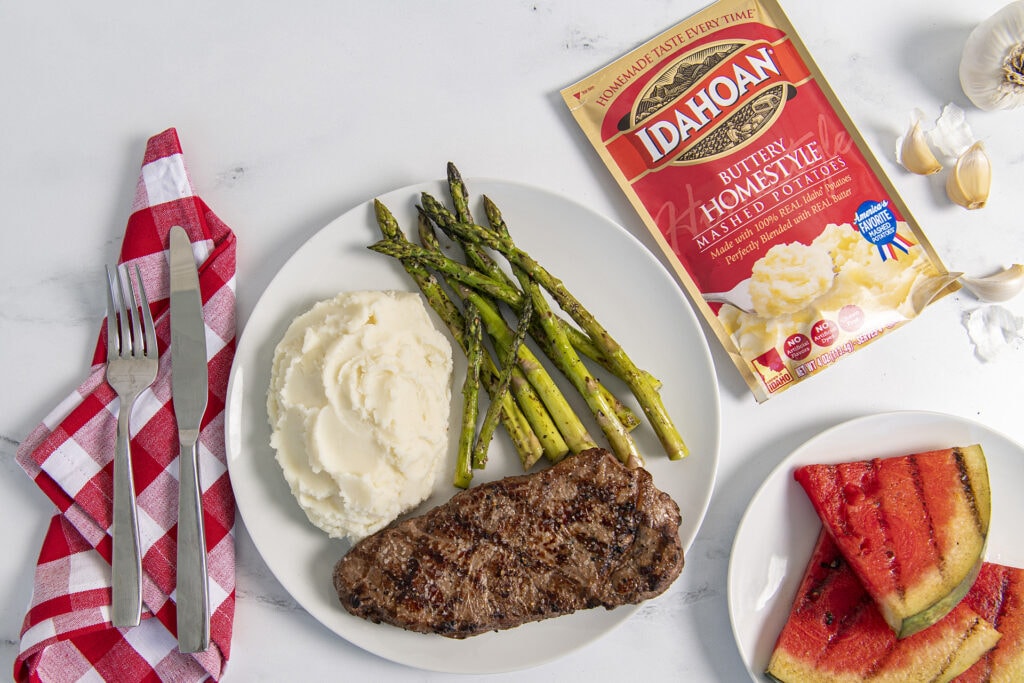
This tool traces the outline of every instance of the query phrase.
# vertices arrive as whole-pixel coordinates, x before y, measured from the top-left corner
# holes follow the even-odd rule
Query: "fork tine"
[[[129,296],[125,286],[125,278],[124,274],[119,266],[115,266],[115,271],[118,280],[120,299],[120,334],[121,356],[126,358],[132,356],[134,348],[134,340],[132,332],[131,320],[131,316],[129,312],[130,302]],[[129,282],[128,289],[130,290],[131,286]]]
[[[143,338],[137,300],[130,270],[125,266],[124,280],[122,280],[123,286],[126,285],[128,296],[122,301],[130,311],[128,315],[131,325],[132,344],[131,349],[131,355],[137,357],[144,354]]]
[[[119,333],[119,338],[120,352],[122,357],[127,357],[132,355],[133,341],[129,308],[129,300],[125,288],[124,276],[119,266],[115,265],[114,272],[117,280],[119,300],[118,307]]]
[[[140,267],[136,264],[135,269],[139,292],[145,342],[145,354],[150,357],[157,357],[157,347],[154,322],[151,313],[150,306],[144,285]]]
[[[131,319],[129,311],[130,306],[128,293],[125,282],[125,276],[120,266],[115,266],[115,273],[117,280],[120,303],[119,311],[120,333],[121,357],[131,357],[133,350],[133,341]]]
[[[109,265],[106,266],[107,284],[106,292],[107,296],[107,319],[106,323],[107,335],[107,359],[113,359],[119,355],[119,341],[118,322],[119,318],[114,301],[114,278]]]

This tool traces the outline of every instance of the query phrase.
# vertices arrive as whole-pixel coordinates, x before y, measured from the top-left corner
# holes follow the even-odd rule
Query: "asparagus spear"
[[[582,427],[571,408],[554,385],[540,363],[528,348],[522,346],[523,322],[529,324],[533,306],[528,298],[523,298],[524,304],[520,313],[520,325],[514,334],[495,306],[471,289],[459,285],[460,294],[464,299],[468,297],[476,301],[478,306],[484,313],[484,325],[495,342],[501,363],[508,363],[510,356],[515,358],[520,370],[537,391],[554,417],[567,413]],[[449,191],[458,221],[473,222],[469,194],[461,174],[453,162],[448,162],[446,168]],[[516,286],[484,250],[471,243],[459,242],[469,264],[494,279],[511,287]],[[435,235],[432,243],[422,239],[424,245],[440,251]],[[562,458],[563,453],[551,459],[555,461]]]
[[[552,461],[560,460],[568,451],[568,447],[551,416],[545,406],[545,402],[526,378],[514,361],[502,356],[503,349],[499,348],[499,363],[510,366],[511,376],[511,387],[513,396],[542,446],[544,454]],[[436,253],[440,253],[441,248],[427,218],[421,213],[419,217],[418,232],[424,248]],[[485,325],[490,326],[493,316],[501,317],[485,297],[476,296],[473,303],[476,310],[484,315]],[[466,290],[463,286],[459,294],[465,299]],[[523,462],[526,468],[533,465],[535,461]],[[492,402],[496,398],[492,392]],[[455,282],[457,288],[462,286]],[[505,372],[499,371],[499,376]]]
[[[515,358],[527,380],[533,385],[555,422],[569,449],[577,453],[597,445],[541,362],[526,345],[522,345]],[[499,361],[508,362],[500,353],[512,346],[513,333],[497,309],[473,290],[463,287],[460,295],[475,301],[482,314],[484,325],[499,351]],[[469,194],[464,181],[456,166],[450,162],[446,165],[449,190],[457,219],[464,222],[473,222],[469,201]],[[515,287],[511,279],[483,249],[471,242],[459,241],[469,263],[482,272],[499,281]],[[436,242],[436,236],[432,244],[422,239],[424,246],[432,247]],[[631,413],[633,427],[640,422]],[[523,300],[532,308],[531,298],[527,297]],[[560,460],[561,456],[551,461]]]
[[[449,190],[455,209],[455,214],[460,221],[467,222],[473,222],[471,211],[469,205],[469,194],[461,174],[453,162],[448,162],[446,170]]]
[[[452,233],[445,231],[444,225],[451,219],[470,223],[474,222],[469,207],[469,194],[461,175],[453,163],[449,162],[447,169],[448,185],[455,209],[454,217],[433,197],[428,193],[421,193],[421,200],[425,207],[429,207],[428,214],[444,218],[438,224],[447,235],[459,243],[466,256],[467,263],[482,273],[513,288],[517,288],[516,284],[487,252],[477,244],[463,240],[458,240]]]
[[[517,274],[534,302],[538,317],[545,332],[553,340],[550,346],[552,357],[584,399],[591,410],[599,426],[607,437],[612,450],[621,461],[631,467],[643,466],[642,459],[629,432],[615,415],[614,408],[604,393],[599,390],[597,381],[589,372],[554,320],[554,316],[539,287],[524,270],[517,269]]]
[[[521,311],[523,304],[523,295],[518,289],[500,282],[466,265],[451,259],[445,255],[407,241],[381,240],[369,246],[371,250],[403,260],[411,259],[431,269],[436,270],[457,281],[513,307],[517,311]]]
[[[633,418],[631,413],[595,379],[590,374],[568,341],[567,336],[532,278],[520,268],[513,264],[513,271],[526,294],[524,310],[529,310],[531,300],[538,310],[538,320],[547,354],[553,358],[588,403],[617,455],[632,468],[643,464],[628,429],[616,415],[616,408]],[[448,181],[458,221],[468,223],[473,222],[468,206],[468,193],[455,165],[448,163]],[[469,260],[480,270],[497,281],[508,283],[507,278],[493,260],[475,243],[459,240]],[[491,226],[507,235],[507,228],[494,207],[494,213],[488,206],[488,217],[497,219]],[[443,208],[424,192],[423,201],[437,213]],[[523,333],[526,321],[520,318],[520,327],[517,331],[517,336]]]
[[[603,326],[564,285],[562,281],[555,277],[528,254],[513,243],[511,238],[471,223],[453,223],[449,227],[456,234],[463,238],[499,252],[512,264],[531,276],[540,286],[547,290],[558,304],[591,338],[613,366],[618,369],[617,375],[623,379],[634,394],[656,433],[670,459],[679,459],[688,455],[688,449],[666,410],[659,394],[652,386],[646,373],[642,372]]]
[[[472,468],[482,469],[486,463],[488,448],[498,421],[499,413],[498,405],[492,401],[488,408],[472,448]],[[521,346],[532,315],[532,305],[528,300],[520,316],[514,337],[508,351],[509,360],[503,370],[497,390],[498,394],[507,393],[513,372],[518,367],[510,360],[516,357]]]
[[[466,324],[462,314],[434,276],[420,265],[410,260],[403,260],[402,265],[414,280],[428,302],[446,325],[454,338],[465,353],[468,349],[468,340],[465,334]],[[543,453],[542,446],[516,402],[507,393],[502,402],[502,421],[525,468],[531,466]],[[397,221],[384,204],[376,200],[374,205],[378,226],[386,241],[408,244],[397,225]],[[483,353],[482,382],[490,394],[495,390],[498,378],[498,372],[489,354]]]
[[[594,415],[599,426],[605,434],[613,451],[621,461],[631,467],[643,466],[642,459],[628,430],[617,417],[608,392],[601,391],[601,385],[589,372],[569,342],[540,288],[530,275],[516,264],[512,264],[512,269],[523,290],[536,309],[545,344],[545,351],[564,373],[583,398]],[[507,235],[507,229],[499,214],[490,211],[488,216],[496,230]]]
[[[456,487],[465,489],[470,485],[473,474],[474,443],[479,406],[480,373],[483,355],[482,330],[481,317],[471,303],[466,306],[466,318],[467,324],[466,335],[468,343],[467,354],[468,365],[462,388],[463,402],[463,411],[457,451],[456,465],[453,483]],[[497,400],[492,403],[495,414],[494,422],[497,422],[497,414],[500,404]]]

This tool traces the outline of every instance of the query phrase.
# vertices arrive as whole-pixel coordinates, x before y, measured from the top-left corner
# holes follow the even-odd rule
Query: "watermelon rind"
[[[899,621],[899,628],[895,630],[899,638],[907,637],[927,628],[937,622],[958,604],[964,597],[974,583],[983,564],[985,546],[983,542],[978,560],[970,571],[966,574],[961,582],[957,585],[945,596],[926,609]],[[891,621],[887,618],[891,626],[896,619]]]

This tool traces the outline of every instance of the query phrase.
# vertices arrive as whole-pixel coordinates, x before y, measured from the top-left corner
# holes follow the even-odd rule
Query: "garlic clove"
[[[1015,264],[989,276],[977,278],[967,277],[961,277],[960,282],[982,302],[1001,302],[1009,300],[1024,290],[1024,265]]]
[[[991,184],[991,163],[982,143],[978,141],[960,155],[947,179],[946,186],[947,194],[951,200],[959,205],[971,210],[984,207],[987,201]]]
[[[942,165],[935,156],[928,145],[926,138],[919,121],[914,120],[907,134],[903,137],[899,152],[899,162],[910,172],[921,175],[930,175],[938,172],[942,169]]]

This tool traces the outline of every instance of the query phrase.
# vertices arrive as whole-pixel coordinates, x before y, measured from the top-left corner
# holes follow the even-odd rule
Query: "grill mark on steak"
[[[336,565],[333,579],[341,603],[350,613],[376,623],[386,623],[414,631],[461,638],[586,609],[637,603],[664,592],[683,567],[683,551],[678,533],[679,508],[668,495],[656,489],[648,472],[628,469],[606,450],[593,448],[542,471],[484,484],[456,494],[449,502],[417,517],[397,522],[358,543]]]

